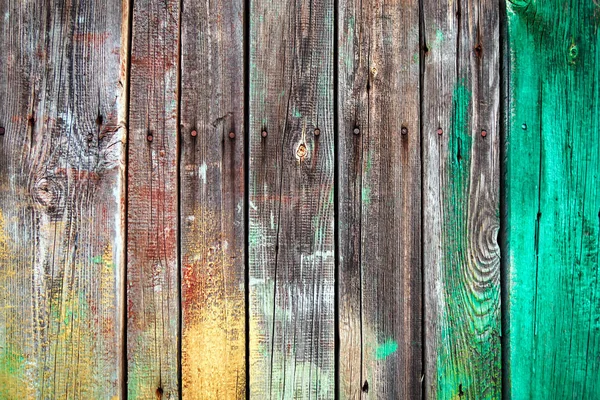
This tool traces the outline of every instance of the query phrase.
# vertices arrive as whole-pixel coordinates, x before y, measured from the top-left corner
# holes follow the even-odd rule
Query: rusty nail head
[[[409,130],[405,127],[402,127],[401,130],[401,134],[403,135],[407,135],[408,131]]]
[[[266,130],[264,130],[261,132],[261,136],[264,138],[266,138],[268,134]]]
[[[320,134],[321,133],[319,128],[315,128],[314,133],[315,136],[319,136]]]
[[[234,132],[232,130],[229,134],[229,138],[232,139],[234,139],[236,136]]]
[[[437,134],[440,135],[444,134],[443,133],[443,132],[442,128],[438,128],[437,130]]]
[[[481,132],[481,136],[484,137],[488,136],[487,135],[487,131],[486,130],[482,130]]]
[[[360,129],[357,127],[355,127],[353,131],[354,134],[357,135],[360,133]]]
[[[5,129],[4,127],[0,127],[0,135],[4,135],[5,133]]]
[[[197,132],[194,128],[194,130],[192,130],[190,134],[191,134],[192,137],[196,137],[197,136]]]
[[[148,134],[147,136],[147,140],[150,142],[154,141],[153,140],[153,136],[152,134]]]

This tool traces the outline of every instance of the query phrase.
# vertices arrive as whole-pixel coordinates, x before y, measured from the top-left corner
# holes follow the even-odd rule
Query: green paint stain
[[[298,109],[294,109],[293,114],[294,117],[298,118],[302,117],[302,115]]]
[[[93,262],[97,264],[99,264],[103,262],[103,259],[101,255],[96,256],[92,257],[92,262]]]
[[[443,32],[439,29],[437,29],[436,32],[436,42],[440,43],[444,41],[444,36]]]
[[[363,203],[366,204],[370,204],[370,199],[371,189],[367,186],[365,186],[363,185],[361,193],[361,198]]]
[[[398,347],[398,344],[394,341],[390,339],[385,342],[377,347],[375,356],[377,360],[381,360],[386,358],[397,351]]]

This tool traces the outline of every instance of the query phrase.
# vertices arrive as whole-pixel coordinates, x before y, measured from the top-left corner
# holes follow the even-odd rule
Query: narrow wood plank
[[[597,1],[539,2],[514,1],[508,4],[508,85],[506,187],[507,211],[507,267],[506,286],[509,292],[508,315],[508,396],[536,399],[559,398],[600,398],[600,298],[598,282],[600,219],[600,140],[598,136],[600,125],[600,46],[598,34],[599,5]]]
[[[124,101],[126,25],[122,23],[121,0],[94,2],[79,0],[68,2],[46,0],[32,2],[0,1],[0,128],[0,399],[27,398],[112,398],[120,395],[122,358],[122,291],[124,264],[123,203],[125,115]]]
[[[176,0],[136,0],[133,4],[130,79],[128,182],[127,285],[127,350],[128,372],[127,392],[130,399],[164,398],[175,399],[179,397],[178,366],[179,314],[178,227],[178,129],[177,124],[178,100],[177,91],[180,2]]]
[[[499,228],[499,5],[498,1],[448,1],[425,0],[423,4],[424,66],[422,106],[423,116],[424,220],[424,252],[426,327],[426,398],[497,399],[501,397],[500,297],[500,254],[497,240]]]
[[[421,235],[421,164],[419,88],[419,1],[396,2],[381,0],[358,1],[344,0],[340,2],[339,21],[339,165],[339,215],[340,270],[339,274],[340,334],[340,398],[407,399],[421,398],[422,356],[421,330],[422,322]]]
[[[187,399],[244,399],[246,394],[244,246],[244,70],[243,29],[244,5],[242,0],[217,1],[208,3],[185,0],[183,4],[182,28],[181,127],[182,131],[181,182],[181,193],[182,315],[182,382],[183,397]]]
[[[267,1],[252,1],[250,20],[250,48],[249,195],[250,397],[258,399],[301,398],[332,399],[335,391],[334,364],[334,214],[333,47],[334,1],[291,0]]]

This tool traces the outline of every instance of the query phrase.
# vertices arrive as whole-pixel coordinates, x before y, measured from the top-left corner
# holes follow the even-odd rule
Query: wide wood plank
[[[600,222],[600,138],[600,46],[598,32],[598,1],[537,2],[515,1],[508,4],[508,95],[506,152],[507,258],[508,322],[507,397],[536,399],[561,398],[600,399],[600,296],[598,290],[598,265]]]
[[[251,3],[250,40],[249,202],[250,396],[257,399],[301,398],[332,399],[335,391],[334,364],[334,214],[333,48],[334,20],[333,1],[291,0],[266,1],[256,0]]]
[[[422,367],[421,192],[419,77],[419,1],[394,2],[383,0],[356,1],[344,0],[340,3],[338,36],[339,44],[339,161],[338,165],[339,187],[339,272],[340,382],[339,395],[341,399],[406,399],[421,398]]]
[[[246,396],[245,318],[244,209],[244,90],[243,25],[244,9],[242,0],[217,1],[208,3],[185,0],[183,4],[182,25],[181,127],[182,153],[180,164],[181,196],[182,318],[182,383],[183,397],[187,399],[240,399]]]
[[[499,6],[497,1],[449,1],[425,0],[423,4],[423,59],[424,65],[422,105],[423,125],[424,212],[423,225],[426,331],[426,367],[425,382],[426,398],[500,399],[501,394],[500,299],[500,254],[497,240],[499,227]]]
[[[180,1],[176,0],[137,0],[133,3],[131,50],[129,119],[127,272],[127,350],[128,372],[127,392],[130,399],[166,398],[175,399],[179,397],[178,362],[179,316],[178,216],[178,109],[177,80],[179,63],[178,49]]]
[[[68,2],[47,0],[32,2],[7,0],[0,3],[0,163],[0,399],[114,398],[120,395],[122,358],[122,292],[124,264],[124,209],[125,67],[126,24],[122,23],[121,0],[94,2],[79,0]]]

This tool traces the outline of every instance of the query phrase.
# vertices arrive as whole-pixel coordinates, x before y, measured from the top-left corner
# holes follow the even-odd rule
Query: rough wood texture
[[[419,75],[419,5],[418,1],[394,2],[376,0],[364,1],[344,0],[340,2],[339,21],[339,140],[339,198],[340,270],[339,274],[340,340],[340,398],[345,399],[412,399],[421,397],[422,358],[421,329],[422,314],[421,247],[421,193]]]
[[[500,254],[497,240],[499,227],[499,4],[494,0],[445,2],[425,0],[423,4],[424,51],[423,55],[424,67],[422,105],[423,125],[424,211],[423,226],[426,320],[426,369],[425,382],[426,398],[500,399],[501,393],[500,302]]]
[[[258,0],[252,3],[250,21],[250,176],[249,180],[250,352],[250,396],[259,399],[299,398],[330,399],[334,397],[334,205],[333,56],[333,1],[284,0],[274,3]]]
[[[178,380],[179,285],[177,231],[178,227],[178,179],[177,78],[178,72],[179,0],[135,0],[133,10],[129,118],[128,194],[127,277],[127,350],[128,372],[127,392],[130,399],[155,398],[175,399],[179,397]]]
[[[506,285],[509,297],[507,320],[509,337],[508,360],[509,396],[534,399],[561,398],[600,399],[600,297],[598,293],[598,263],[600,226],[600,143],[598,132],[600,125],[600,49],[598,31],[600,8],[597,1],[537,2],[514,1],[508,4],[508,85],[506,187],[507,211],[507,268]]]
[[[203,3],[187,0],[183,2],[182,29],[181,127],[182,131],[181,186],[182,306],[182,390],[185,399],[244,399],[246,392],[244,247],[244,119],[243,0]]]
[[[18,1],[0,1],[0,50],[0,254],[0,399],[27,398],[110,398],[120,394],[121,373],[123,238],[123,170],[124,107],[122,42],[120,1],[50,1],[24,2]]]

